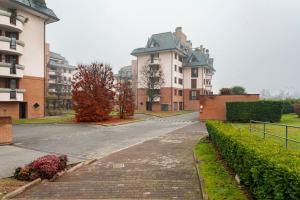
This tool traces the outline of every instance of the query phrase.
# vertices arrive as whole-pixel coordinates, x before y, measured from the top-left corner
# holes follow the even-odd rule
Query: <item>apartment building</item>
[[[44,116],[44,99],[45,93],[44,88],[45,68],[45,25],[55,22],[59,20],[53,11],[47,7],[44,0],[1,0],[0,3],[0,116],[11,116],[14,118],[34,118]]]
[[[195,48],[192,47],[191,41],[187,40],[187,36],[183,32],[181,27],[177,27],[175,32],[169,32],[154,34],[149,38],[145,47],[136,49],[130,54],[138,58],[133,63],[133,80],[136,80],[136,105],[138,110],[148,110],[148,98],[145,87],[142,83],[142,78],[141,71],[144,66],[149,66],[160,67],[164,75],[164,84],[160,89],[160,97],[155,99],[155,104],[151,107],[155,111],[167,111],[190,110],[199,110],[199,99],[200,95],[212,94],[212,78],[215,72],[213,65],[213,58],[210,58],[209,51],[202,46]]]
[[[46,67],[46,81],[47,79],[46,88],[47,96],[53,96],[70,97],[71,95],[71,85],[73,77],[76,71],[76,66],[74,66],[70,65],[66,58],[61,55],[60,54],[49,51],[48,55],[48,61]]]

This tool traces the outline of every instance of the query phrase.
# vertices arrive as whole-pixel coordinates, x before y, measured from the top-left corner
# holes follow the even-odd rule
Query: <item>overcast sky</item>
[[[294,0],[181,0],[93,0],[48,0],[48,7],[52,8],[61,20],[56,23],[47,26],[47,40],[50,44],[51,50],[62,54],[73,64],[81,62],[101,61],[111,64],[115,72],[122,66],[129,65],[134,57],[130,55],[131,51],[136,48],[145,46],[148,38],[155,33],[173,31],[177,26],[181,26],[188,37],[192,42],[194,47],[202,45],[210,50],[211,57],[215,58],[214,66],[217,72],[213,78],[214,92],[223,87],[230,87],[236,85],[246,86],[248,92],[259,93],[262,89],[279,90],[288,90],[300,92],[300,0]]]

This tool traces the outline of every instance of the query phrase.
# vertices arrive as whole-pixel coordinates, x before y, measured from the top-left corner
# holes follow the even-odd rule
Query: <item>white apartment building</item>
[[[1,0],[0,3],[0,116],[10,116],[14,118],[32,118],[44,116],[45,74],[45,25],[55,22],[59,20],[53,11],[47,7],[44,0]]]
[[[136,80],[136,105],[139,110],[148,110],[148,97],[146,94],[146,89],[142,82],[141,71],[145,65],[158,66],[162,69],[164,76],[164,80],[165,84],[160,88],[160,98],[157,98],[155,105],[153,105],[153,110],[161,111],[194,110],[199,110],[199,99],[200,95],[212,94],[212,77],[214,74],[215,70],[213,66],[213,58],[210,58],[209,51],[201,46],[193,49],[191,41],[187,41],[187,36],[183,33],[181,27],[177,27],[174,33],[169,32],[154,34],[149,38],[145,47],[133,50],[132,55],[136,56],[137,60],[133,62],[133,80]]]

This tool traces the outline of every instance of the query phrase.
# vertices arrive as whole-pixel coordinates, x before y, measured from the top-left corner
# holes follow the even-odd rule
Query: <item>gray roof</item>
[[[166,33],[153,34],[151,37],[148,41],[146,47],[142,48],[138,48],[133,50],[131,54],[132,55],[136,55],[140,54],[153,52],[158,51],[173,50],[175,49],[185,54],[188,52],[188,47],[180,42],[180,40],[171,32],[164,32]]]
[[[191,50],[193,51],[189,51],[188,55],[184,58],[183,62],[183,66],[186,67],[194,67],[203,66],[208,68],[214,71],[216,70],[213,67],[213,63],[214,59],[213,58],[209,58],[209,54],[203,52],[199,50]]]
[[[50,58],[61,60],[65,60],[65,56],[64,58],[63,56],[59,54],[54,52],[50,52]]]
[[[48,23],[59,21],[59,19],[54,12],[54,11],[48,8],[45,2],[45,0],[10,0],[13,2],[17,4],[33,10],[50,18],[47,22]]]
[[[130,78],[131,80],[132,76],[132,66],[130,65],[131,66],[127,66],[123,67],[119,70],[117,75],[115,76],[124,78]]]
[[[214,71],[213,64],[214,59],[209,57],[209,54],[199,49],[193,50],[183,43],[171,32],[164,32],[166,33],[153,34],[148,40],[147,45],[143,48],[138,48],[133,50],[131,54],[132,55],[136,56],[142,54],[147,54],[161,51],[172,50],[176,50],[180,52],[184,55],[183,63],[183,67],[205,67]]]
[[[76,66],[70,65],[68,61],[67,62],[66,58],[59,54],[54,52],[50,52],[50,61],[52,58],[52,60],[56,59],[54,60],[60,60],[64,63],[62,64],[57,64],[61,67],[68,68],[74,68],[75,70]],[[50,62],[50,65],[58,65],[56,64],[52,63],[57,61],[52,61],[54,62]]]

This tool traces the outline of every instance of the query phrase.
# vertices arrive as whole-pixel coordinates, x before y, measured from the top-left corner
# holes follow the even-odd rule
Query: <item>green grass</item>
[[[280,124],[283,124],[295,126],[300,126],[300,118],[295,114],[284,114],[282,117]],[[284,137],[285,137],[285,133],[286,131],[284,126],[273,125],[271,124],[267,124],[266,127],[266,132],[277,136]],[[288,138],[291,139],[295,140],[300,141],[300,128],[296,128],[290,127],[288,129]],[[264,129],[262,124],[253,124],[252,127],[253,128],[257,130],[252,133],[263,137],[263,129]],[[266,135],[266,139],[271,140],[274,142],[282,145],[285,146],[285,140],[281,138],[273,137],[275,136]],[[288,148],[291,149],[295,149],[300,150],[300,144],[290,141],[288,141]],[[244,124],[236,123],[234,125],[239,128],[245,129],[249,129],[249,127],[250,127],[248,123]]]
[[[61,123],[65,123],[72,122],[74,119],[74,115],[70,114],[65,114],[67,115],[57,116],[51,116],[42,118],[26,119],[21,119],[13,120],[13,124],[17,125],[18,124],[46,124]]]
[[[204,180],[205,189],[207,194],[211,200],[239,200],[248,199],[241,188],[237,184],[234,179],[229,173],[220,161],[218,160],[216,151],[213,145],[209,142],[207,138],[201,140],[196,147],[195,151],[197,158],[200,162],[198,167],[201,175]]]

